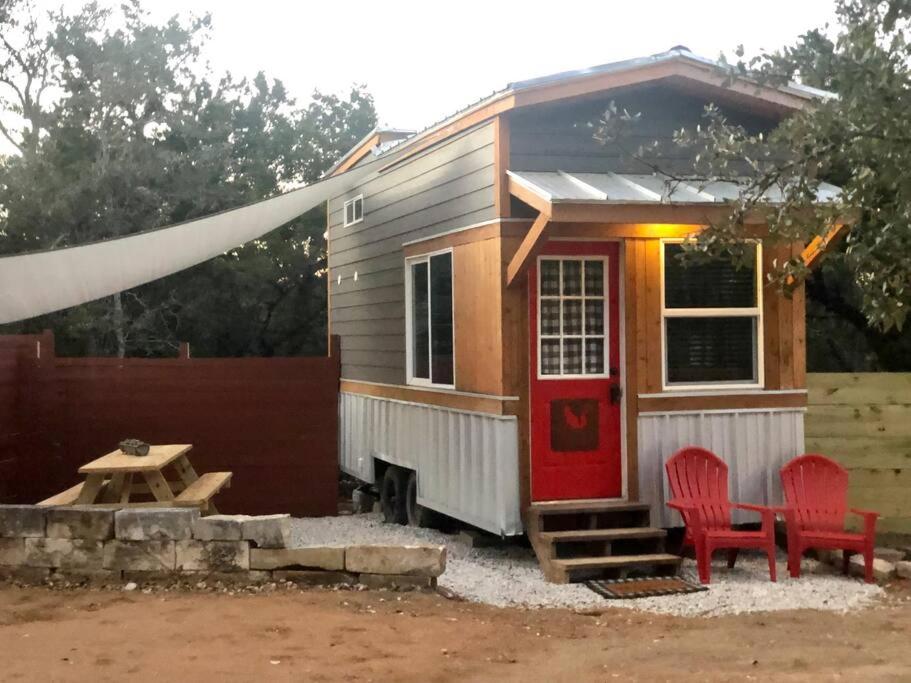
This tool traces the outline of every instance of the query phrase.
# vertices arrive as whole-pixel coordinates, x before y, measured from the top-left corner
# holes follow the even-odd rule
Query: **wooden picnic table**
[[[132,456],[116,450],[82,466],[78,471],[85,476],[85,481],[43,501],[38,505],[69,505],[133,507],[199,507],[204,514],[218,512],[211,499],[220,490],[230,484],[231,472],[215,472],[198,475],[187,457],[192,444],[171,445],[152,445],[147,456]],[[131,500],[133,494],[152,494],[154,501]],[[170,467],[176,474],[176,480],[169,482],[162,471]],[[141,478],[145,483],[135,481]]]

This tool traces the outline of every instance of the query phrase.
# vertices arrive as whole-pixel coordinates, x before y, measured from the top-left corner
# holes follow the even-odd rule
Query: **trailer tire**
[[[391,464],[385,469],[380,486],[380,503],[385,523],[407,524],[406,490],[407,484],[407,474],[405,470]]]
[[[417,502],[417,479],[416,472],[410,472],[407,479],[406,490],[406,497],[407,525],[414,527],[430,527],[432,524],[433,512]]]

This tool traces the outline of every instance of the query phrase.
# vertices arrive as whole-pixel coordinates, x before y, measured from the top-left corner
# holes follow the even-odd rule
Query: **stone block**
[[[348,585],[354,585],[357,581],[357,577],[351,573],[336,571],[300,570],[277,570],[272,573],[274,582],[285,582],[289,581],[297,584],[311,586]]]
[[[899,577],[907,579],[911,579],[911,561],[900,561],[895,564],[896,573]]]
[[[48,509],[46,519],[46,536],[50,538],[75,538],[104,541],[113,538],[114,532],[114,508],[97,508],[77,506]]]
[[[25,540],[22,538],[0,538],[0,566],[17,566],[22,565],[25,561]]]
[[[260,570],[291,569],[314,569],[339,571],[345,569],[345,547],[310,547],[308,548],[290,548],[277,549],[251,548],[250,555],[250,568]]]
[[[243,540],[243,521],[249,517],[243,515],[211,515],[203,517],[199,517],[193,524],[193,538],[198,540],[209,541],[217,540],[222,541],[238,541]]]
[[[249,543],[242,541],[210,541],[189,540],[177,542],[177,554],[176,567],[182,571],[204,571],[221,572],[246,571],[250,569],[250,548]]]
[[[359,575],[359,583],[371,589],[405,590],[424,589],[431,589],[436,587],[436,577],[424,576],[414,576],[387,574],[375,574],[363,573]]]
[[[170,571],[175,569],[176,556],[175,541],[119,541],[115,540],[105,543],[103,568],[108,570],[131,571]]]
[[[878,582],[885,582],[893,578],[896,572],[895,565],[885,560],[878,558],[874,558],[873,563],[873,571],[874,579]],[[864,576],[865,570],[864,557],[860,554],[856,554],[851,556],[849,564],[849,571],[852,576]]]
[[[246,518],[242,521],[243,531],[243,539],[249,541],[259,548],[285,548],[290,542],[290,515],[286,514],[251,516]]]
[[[25,538],[25,565],[35,567],[45,567],[75,569],[102,569],[103,545],[101,541],[78,539],[41,538]]]
[[[885,547],[876,547],[874,550],[874,556],[878,558],[894,564],[905,559],[905,553],[901,550]]]
[[[345,555],[345,567],[347,571],[360,574],[386,574],[437,577],[445,571],[446,559],[446,546],[377,546],[348,546]]]
[[[814,549],[814,553],[819,562],[835,566],[840,566],[842,562],[842,551],[829,549]]]
[[[193,526],[199,515],[199,510],[188,508],[134,508],[118,510],[115,514],[115,535],[118,540],[136,541],[153,540],[183,540],[192,538]]]
[[[27,584],[38,585],[45,583],[51,574],[51,569],[43,567],[7,566],[0,566],[0,581],[14,581]]]
[[[0,537],[29,537],[36,538],[45,536],[45,515],[47,508],[31,505],[0,505]]]

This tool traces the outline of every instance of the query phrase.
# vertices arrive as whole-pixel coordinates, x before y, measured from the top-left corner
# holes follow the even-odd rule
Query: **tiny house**
[[[771,130],[783,117],[809,106],[825,93],[798,86],[774,87],[743,81],[728,84],[716,64],[678,48],[658,55],[515,83],[421,132],[378,129],[347,154],[331,173],[371,164],[375,171],[360,185],[328,202],[329,325],[341,344],[340,465],[343,471],[382,490],[388,519],[418,523],[426,510],[441,512],[498,535],[528,534],[549,577],[564,581],[607,566],[671,565],[679,559],[662,552],[662,528],[680,524],[667,510],[663,462],[683,445],[705,445],[730,463],[732,495],[757,503],[773,501],[779,466],[802,450],[806,399],[804,292],[800,285],[788,296],[763,284],[772,262],[806,252],[805,245],[776,243],[758,238],[746,268],[719,262],[683,267],[676,257],[682,240],[726,211],[725,201],[737,196],[736,183],[669,184],[615,144],[597,144],[589,127],[611,103],[643,115],[629,149],[649,140],[669,140],[676,129],[698,123],[708,102],[750,131]],[[693,160],[670,145],[661,166],[684,174]],[[600,546],[562,562],[560,543]],[[647,547],[622,544],[630,539],[655,543]],[[820,195],[838,190],[823,184]]]

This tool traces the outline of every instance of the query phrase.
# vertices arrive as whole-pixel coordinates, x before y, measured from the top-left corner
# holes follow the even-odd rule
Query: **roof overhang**
[[[508,171],[508,189],[510,194],[540,213],[507,268],[507,285],[518,280],[546,241],[549,228],[553,223],[646,224],[660,224],[690,226],[689,234],[704,226],[723,219],[730,214],[732,201],[739,195],[741,185],[731,181],[702,182],[673,180],[655,175],[603,173],[531,172]],[[842,233],[843,226],[853,221],[847,218],[837,222],[826,234],[811,241],[801,256],[809,268]],[[822,182],[816,192],[819,203],[831,202],[839,196],[840,188]],[[765,212],[758,210],[744,217],[744,223],[757,229],[767,222]],[[781,200],[781,191],[771,190],[766,195],[768,205],[773,206]]]

